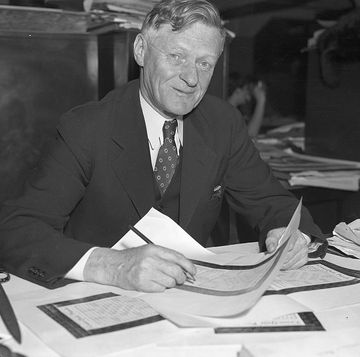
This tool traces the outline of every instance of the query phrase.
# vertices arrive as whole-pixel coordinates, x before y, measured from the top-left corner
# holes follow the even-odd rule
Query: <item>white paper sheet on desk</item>
[[[149,303],[156,310],[160,312],[164,311],[167,317],[171,319],[168,311],[173,311],[177,314],[188,314],[211,317],[222,317],[237,316],[246,312],[259,300],[262,295],[272,282],[278,273],[283,263],[291,241],[297,238],[294,233],[298,228],[301,210],[301,202],[300,202],[293,215],[283,235],[283,242],[276,252],[270,255],[264,256],[262,261],[251,266],[246,265],[219,266],[208,264],[197,264],[196,282],[192,283],[186,283],[179,287],[167,290],[162,293],[143,294],[142,299]]]
[[[170,218],[153,208],[152,207],[142,219],[136,223],[135,227],[155,244],[175,250],[183,254],[188,258],[201,259],[215,254],[203,247]],[[111,248],[120,250],[124,249],[137,247],[146,244],[140,237],[132,231],[129,231]]]
[[[149,346],[166,340],[168,337],[187,332],[185,331],[180,331],[176,326],[165,320],[155,322],[148,324],[141,324],[137,326],[120,330],[112,329],[114,331],[77,338],[58,322],[42,311],[38,306],[42,306],[46,304],[54,304],[75,299],[87,298],[96,295],[111,292],[123,296],[134,297],[138,297],[141,293],[133,291],[125,291],[115,287],[91,283],[79,282],[52,290],[27,292],[26,294],[19,294],[13,297],[14,308],[21,323],[25,325],[50,348],[57,352],[59,356],[70,357],[87,357],[114,356],[118,354],[122,351],[133,351],[141,346]],[[110,322],[106,320],[106,314],[109,318],[109,312],[104,310],[104,318],[98,313],[99,323],[103,326],[111,326],[124,320],[126,316],[123,317],[114,315]],[[86,310],[82,308],[82,314],[86,314]],[[102,308],[107,309],[107,303]],[[101,299],[97,301],[101,305]],[[96,309],[102,309],[99,305]],[[65,318],[69,321],[69,316]]]
[[[244,314],[232,317],[209,317],[183,313],[179,313],[173,310],[166,310],[165,306],[161,312],[163,316],[180,327],[209,327],[213,328],[222,327],[231,327],[248,326],[249,324],[260,323],[264,320],[271,320],[283,315],[300,312],[309,311],[310,309],[304,305],[295,301],[289,297],[276,295],[277,296],[262,296],[258,302],[248,311]]]

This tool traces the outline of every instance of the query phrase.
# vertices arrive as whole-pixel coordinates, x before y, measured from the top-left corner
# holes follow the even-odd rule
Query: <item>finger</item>
[[[193,276],[196,274],[196,268],[194,264],[182,254],[173,250],[162,247],[159,247],[162,249],[158,253],[162,259],[177,265],[183,270],[187,272]]]
[[[177,282],[183,283],[185,280],[184,274],[180,267],[174,264],[155,257],[147,257],[142,262],[142,263],[130,271],[129,280],[135,290],[138,290],[148,292],[158,292],[163,291],[168,288],[171,288],[177,285]]]
[[[152,277],[154,283],[160,285],[164,290],[166,289],[176,287],[174,286],[178,285],[176,278],[171,275],[167,274],[167,272],[159,271],[158,270],[157,274]],[[185,275],[180,272],[179,275]],[[182,280],[184,283],[184,278]]]
[[[278,245],[280,239],[280,235],[279,237],[277,236],[272,235],[268,237],[267,236],[266,243],[265,241],[266,247],[268,252],[272,252],[275,251]]]
[[[167,285],[165,286],[168,287],[173,287],[176,285],[181,285],[185,282],[187,277],[186,273],[182,267],[175,263],[173,263],[167,260],[160,260],[157,267],[162,274],[167,277],[166,282],[165,280],[160,283]]]
[[[135,290],[139,291],[152,293],[155,292],[162,292],[166,290],[166,288],[165,286],[154,281],[147,281],[146,283],[137,285],[135,288]]]
[[[268,250],[271,249],[271,251],[275,250],[276,249],[283,234],[285,230],[284,226],[279,228],[276,228],[269,231],[267,235],[266,241],[265,243]]]

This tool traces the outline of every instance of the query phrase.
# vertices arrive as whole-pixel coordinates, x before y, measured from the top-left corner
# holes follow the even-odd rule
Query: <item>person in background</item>
[[[146,16],[142,29],[134,41],[134,57],[140,68],[140,78],[117,88],[101,100],[76,107],[65,114],[59,123],[55,139],[29,180],[22,196],[5,203],[0,213],[0,262],[11,273],[47,287],[57,287],[67,282],[66,278],[116,286],[126,289],[150,292],[158,292],[184,283],[187,273],[196,275],[196,268],[190,260],[176,251],[152,244],[120,251],[110,248],[153,207],[172,219],[201,244],[206,246],[224,199],[258,231],[260,250],[273,252],[299,201],[282,187],[262,160],[247,132],[246,126],[238,111],[228,103],[217,97],[205,94],[218,59],[222,53],[226,34],[217,9],[205,0],[161,0]],[[304,207],[297,237],[286,258],[283,269],[296,269],[307,262],[310,238],[325,241],[320,229],[315,225],[308,211]]]
[[[242,76],[236,72],[232,72],[229,77],[229,91],[228,102],[238,109],[241,113],[246,121],[249,135],[252,137],[256,137],[259,133],[262,125],[264,121],[266,100],[266,86],[264,82],[252,76]]]

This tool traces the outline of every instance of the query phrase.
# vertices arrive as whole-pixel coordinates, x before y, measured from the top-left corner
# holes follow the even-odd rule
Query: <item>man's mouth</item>
[[[174,91],[181,95],[188,96],[192,95],[196,92],[192,91],[188,91],[175,88],[172,89],[176,90]]]

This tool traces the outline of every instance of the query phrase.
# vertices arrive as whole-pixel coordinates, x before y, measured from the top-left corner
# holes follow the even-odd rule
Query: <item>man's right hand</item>
[[[96,248],[91,254],[84,268],[84,277],[85,281],[117,286],[124,289],[148,292],[160,292],[172,287],[183,284],[186,279],[185,272],[195,275],[196,269],[192,262],[191,262],[180,253],[170,249],[155,245],[148,244],[135,248],[131,248],[124,250],[115,250],[108,248]]]

